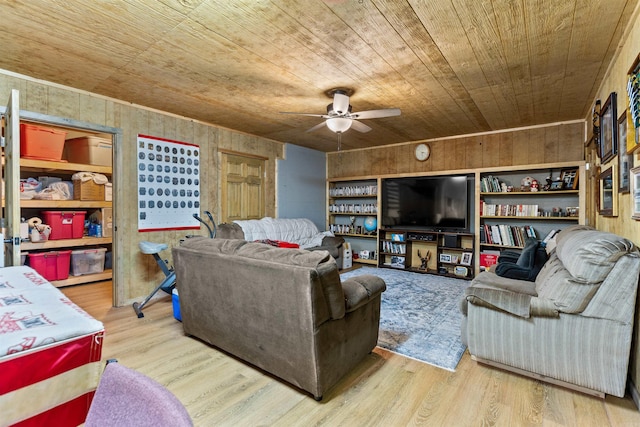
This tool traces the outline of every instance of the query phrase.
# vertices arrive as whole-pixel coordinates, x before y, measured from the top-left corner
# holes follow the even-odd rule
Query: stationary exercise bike
[[[176,285],[176,276],[173,266],[170,267],[167,260],[163,260],[160,256],[159,253],[168,248],[168,245],[163,243],[155,243],[147,241],[140,241],[139,246],[141,253],[153,255],[154,259],[165,275],[165,277],[162,281],[141,303],[133,302],[133,308],[138,318],[143,318],[144,314],[142,311],[145,306],[160,289],[170,295]],[[205,211],[212,226],[211,226],[194,212],[193,217],[206,226],[210,238],[214,238],[218,229],[210,211]],[[193,236],[186,236],[188,238]]]

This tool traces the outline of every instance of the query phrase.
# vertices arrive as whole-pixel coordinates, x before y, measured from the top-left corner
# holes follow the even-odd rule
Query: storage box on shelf
[[[28,254],[28,259],[29,265],[45,278],[50,281],[63,280],[67,279],[69,275],[70,260],[71,250],[65,250],[61,251],[55,251],[35,253],[32,252]]]
[[[105,184],[97,184],[92,180],[73,180],[73,196],[74,200],[89,201],[105,201]]]
[[[76,250],[71,251],[71,274],[74,276],[79,276],[83,275],[100,273],[104,272],[106,248],[98,248],[94,249]]]
[[[50,240],[69,239],[78,239],[83,237],[84,231],[84,223],[86,211],[41,211],[44,218],[44,223],[51,227],[51,233],[49,237]]]
[[[70,162],[94,165],[98,165],[112,167],[112,140],[95,136],[84,136],[86,137],[73,138],[65,141],[65,158]]]
[[[20,126],[20,153],[21,157],[46,160],[60,161],[63,153],[66,132],[62,130],[37,125],[22,123]]]
[[[334,181],[328,181],[328,197],[327,228],[335,234],[344,237],[350,244],[354,257],[353,262],[376,264],[376,247],[378,212],[378,179],[362,179],[360,180]]]

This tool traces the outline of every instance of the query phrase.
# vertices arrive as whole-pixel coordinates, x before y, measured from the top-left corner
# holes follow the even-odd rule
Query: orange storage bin
[[[44,160],[61,161],[64,148],[66,132],[50,128],[28,124],[20,124],[20,149],[21,157]]]
[[[70,260],[71,250],[67,250],[63,251],[55,251],[40,253],[29,253],[28,256],[30,266],[46,279],[50,281],[59,280],[64,280],[69,277],[70,265]]]
[[[49,240],[72,239],[82,238],[84,233],[84,223],[86,211],[42,211],[43,218],[43,222],[51,227],[51,232],[49,236]]]

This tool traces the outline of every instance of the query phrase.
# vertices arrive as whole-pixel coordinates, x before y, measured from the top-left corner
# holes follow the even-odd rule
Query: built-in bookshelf
[[[353,257],[353,262],[367,264],[377,264],[377,253],[376,248],[378,213],[379,202],[378,197],[379,179],[355,179],[352,180],[328,181],[327,229],[336,235],[341,236],[349,243]]]
[[[505,249],[519,249],[524,247],[527,237],[542,240],[547,236],[572,224],[584,224],[584,189],[580,189],[580,176],[584,175],[584,162],[575,164],[559,163],[531,168],[527,167],[488,171],[480,174],[479,183],[478,211],[479,215],[478,228],[478,236],[480,255],[489,255],[493,258]]]

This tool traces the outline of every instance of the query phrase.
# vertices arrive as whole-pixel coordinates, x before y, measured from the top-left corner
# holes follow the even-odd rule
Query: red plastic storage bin
[[[51,232],[48,240],[53,240],[82,238],[84,233],[84,224],[86,211],[41,211],[44,218],[43,222],[51,227]]]
[[[70,260],[71,250],[66,250],[62,251],[55,251],[40,253],[28,253],[29,265],[45,278],[50,281],[59,280],[64,280],[69,277],[70,267]]]
[[[20,124],[20,156],[22,157],[45,160],[61,161],[65,142],[66,132],[50,128],[27,124]]]

